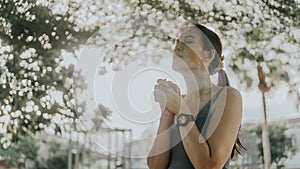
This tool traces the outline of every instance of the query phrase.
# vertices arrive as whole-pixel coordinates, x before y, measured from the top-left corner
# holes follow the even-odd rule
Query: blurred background
[[[300,0],[250,0],[244,1],[234,0],[230,1],[224,0],[109,0],[0,0],[0,149],[0,168],[45,169],[110,169],[114,168],[133,169],[147,169],[145,158],[156,132],[160,114],[159,106],[153,100],[153,88],[157,79],[165,78],[178,84],[184,94],[186,90],[183,78],[171,69],[172,51],[177,33],[182,25],[191,22],[196,22],[205,25],[219,34],[222,40],[226,71],[230,79],[231,85],[241,92],[243,99],[243,114],[242,129],[240,135],[247,150],[232,159],[231,168],[242,169],[277,168],[300,169],[300,79],[299,75],[300,67]],[[216,76],[210,77],[216,82]]]

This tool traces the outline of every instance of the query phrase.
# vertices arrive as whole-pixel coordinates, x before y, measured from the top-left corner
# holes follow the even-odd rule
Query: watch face
[[[186,116],[180,116],[178,119],[178,123],[181,124],[182,124],[186,123],[187,119]]]
[[[195,121],[195,120],[193,116],[194,115],[186,114],[180,114],[177,118],[176,120],[177,124],[175,125],[179,126],[183,126],[187,125],[190,121]]]

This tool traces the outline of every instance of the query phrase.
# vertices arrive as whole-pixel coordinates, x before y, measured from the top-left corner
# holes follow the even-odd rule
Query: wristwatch
[[[180,114],[176,119],[176,126],[186,126],[189,122],[194,121],[195,121],[195,119],[193,115],[189,114]]]

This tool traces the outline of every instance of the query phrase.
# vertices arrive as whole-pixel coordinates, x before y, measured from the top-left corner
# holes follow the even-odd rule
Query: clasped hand
[[[160,79],[156,81],[158,82],[157,83],[154,88],[154,93],[155,101],[159,103],[162,111],[163,112],[166,110],[172,114],[173,115],[175,115],[179,113],[180,111],[181,104],[183,100],[182,99],[180,89],[177,85],[170,81]]]

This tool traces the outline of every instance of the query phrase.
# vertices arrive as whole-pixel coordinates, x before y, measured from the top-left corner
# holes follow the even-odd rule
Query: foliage
[[[295,141],[295,136],[293,135],[289,135],[286,133],[287,129],[287,127],[282,125],[277,125],[273,124],[269,126],[269,134],[271,153],[271,163],[275,163],[278,169],[279,168],[283,168],[284,166],[283,164],[284,160],[289,158],[293,156],[297,151],[297,147],[294,145]],[[257,146],[259,151],[259,155],[263,163],[263,154],[262,143],[261,139],[262,131],[261,126],[260,126],[255,129],[252,132],[256,133],[257,137],[260,138],[259,142]]]
[[[31,167],[36,167],[40,164],[37,158],[38,156],[37,151],[38,153],[39,146],[33,136],[31,135],[24,136],[18,135],[19,136],[14,139],[18,139],[8,148],[4,148],[0,145],[0,155],[5,162],[9,165],[13,165],[18,164],[23,168],[28,161],[34,165]]]
[[[0,5],[0,102],[0,133],[3,133],[3,137],[8,138],[14,141],[18,138],[20,134],[34,133],[41,130],[45,130],[49,133],[54,134],[61,134],[63,129],[65,133],[76,129],[74,122],[85,110],[85,101],[80,102],[75,98],[76,94],[81,93],[86,87],[85,81],[80,71],[75,69],[74,63],[68,63],[68,60],[76,59],[79,48],[99,27],[95,25],[82,23],[82,13],[87,15],[87,11],[79,10],[83,7],[75,1],[68,1],[67,6],[62,5],[60,1],[45,2],[33,0],[21,0],[17,1],[3,0]]]
[[[68,166],[68,161],[67,156],[68,158],[67,154],[60,154],[62,155],[57,155],[49,158],[47,161],[47,169],[52,169],[63,168],[67,168]]]
[[[68,147],[63,145],[62,143],[52,142],[50,142],[49,147],[49,156],[47,159],[43,160],[45,162],[43,162],[45,166],[43,167],[46,169],[51,169],[64,168],[68,168]]]
[[[41,144],[32,134],[30,136],[29,134],[25,136],[18,135],[17,141],[15,141],[5,150],[2,146],[0,149],[0,155],[3,161],[8,165],[17,165],[21,168],[44,169],[48,169],[67,168],[68,156],[68,147],[61,145],[64,143],[49,142],[49,156],[47,159],[43,159],[39,158],[38,152]]]

